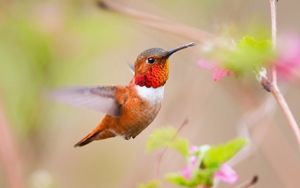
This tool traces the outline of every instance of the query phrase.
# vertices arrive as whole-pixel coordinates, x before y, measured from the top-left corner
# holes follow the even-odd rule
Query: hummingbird
[[[132,68],[135,74],[127,86],[105,86],[87,87],[69,88],[60,90],[54,93],[55,97],[75,105],[82,106],[104,113],[105,115],[98,125],[78,142],[74,147],[79,147],[84,146],[96,140],[101,140],[117,136],[121,136],[128,140],[134,138],[150,124],[156,117],[160,109],[164,94],[164,87],[169,75],[169,57],[176,52],[195,45],[195,43],[189,43],[170,50],[165,50],[161,48],[154,48],[148,49],[139,54]]]

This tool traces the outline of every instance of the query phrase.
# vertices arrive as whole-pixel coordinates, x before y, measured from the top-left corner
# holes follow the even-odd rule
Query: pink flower
[[[196,167],[197,161],[197,157],[195,156],[191,156],[189,159],[189,164],[190,164],[192,168]]]
[[[223,164],[220,168],[214,175],[214,179],[222,181],[229,184],[234,184],[238,179],[239,178],[236,172],[232,169],[230,165],[226,164]]]
[[[230,75],[231,73],[230,71],[225,69],[221,67],[216,63],[210,62],[209,61],[204,59],[199,59],[197,63],[199,67],[203,68],[204,69],[211,70],[212,72],[212,77],[214,81],[218,81],[224,78],[225,77]]]
[[[193,171],[197,169],[197,161],[198,163],[197,159],[198,160],[196,156],[193,155],[189,157],[187,162],[188,162],[186,167],[182,170],[182,174],[184,178],[188,180],[189,178],[190,180],[192,173],[195,172]]]
[[[192,146],[190,146],[189,151],[190,154],[193,154],[197,152],[198,150],[199,152],[199,147],[194,145]]]
[[[274,64],[275,64],[279,77],[280,77],[285,80],[291,80],[296,77],[299,71],[300,67],[300,38],[293,35],[290,35],[280,38],[278,47],[279,52],[279,56],[277,60],[275,60]]]
[[[191,170],[189,167],[185,167],[182,171],[182,173],[183,177],[187,180],[191,178],[192,171]]]
[[[213,79],[214,81],[218,81],[225,77],[230,75],[230,72],[227,70],[216,66],[213,71]]]

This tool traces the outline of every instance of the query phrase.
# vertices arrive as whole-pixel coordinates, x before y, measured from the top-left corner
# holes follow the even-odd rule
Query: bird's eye
[[[149,57],[147,60],[147,63],[151,64],[155,62],[155,59],[153,57]]]

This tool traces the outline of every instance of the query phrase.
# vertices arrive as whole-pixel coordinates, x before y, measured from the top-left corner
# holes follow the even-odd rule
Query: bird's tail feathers
[[[108,130],[102,129],[98,127],[97,127],[89,133],[77,143],[73,146],[76,147],[81,147],[86,145],[95,140],[100,140],[116,136],[115,134]]]

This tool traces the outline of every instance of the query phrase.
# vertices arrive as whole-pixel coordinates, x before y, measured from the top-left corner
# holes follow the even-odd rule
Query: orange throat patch
[[[150,87],[157,88],[164,85],[166,82],[168,78],[168,72],[169,74],[168,65],[169,62],[165,62],[167,63],[153,65],[146,73],[147,74],[135,74],[134,81],[135,84],[141,86],[145,86],[149,88]]]

